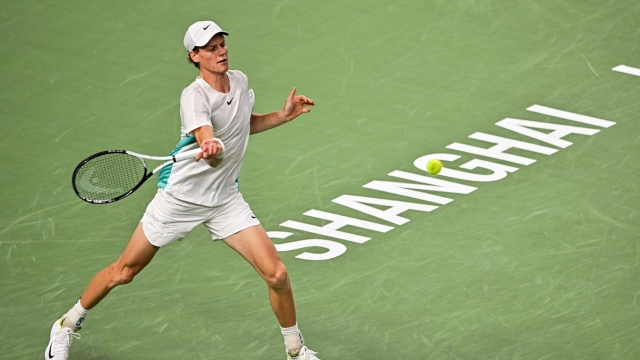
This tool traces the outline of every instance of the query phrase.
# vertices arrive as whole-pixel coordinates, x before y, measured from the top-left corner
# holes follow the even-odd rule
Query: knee
[[[111,272],[111,283],[112,287],[123,285],[127,284],[133,281],[134,278],[137,273],[133,268],[126,267],[119,269],[114,266]]]
[[[279,263],[274,270],[265,276],[265,279],[269,287],[279,290],[289,288],[290,284],[287,270],[283,263]]]

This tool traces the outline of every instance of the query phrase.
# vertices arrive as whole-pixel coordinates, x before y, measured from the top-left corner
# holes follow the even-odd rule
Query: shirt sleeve
[[[192,131],[202,126],[206,125],[213,126],[211,120],[211,110],[207,101],[195,92],[190,91],[182,94],[180,102],[180,111],[182,126],[182,130],[187,136],[191,135]]]
[[[252,107],[252,112],[255,105],[255,95],[252,89],[250,88],[248,79],[247,75],[240,71],[236,71],[240,74],[244,81],[245,85],[248,90],[249,97]]]

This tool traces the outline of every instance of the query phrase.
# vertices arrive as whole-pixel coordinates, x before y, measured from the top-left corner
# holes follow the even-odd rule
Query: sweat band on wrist
[[[219,144],[222,148],[222,152],[215,158],[220,159],[224,158],[225,147],[223,142],[220,139],[216,138],[212,138],[203,141],[203,144],[207,142],[212,142],[214,141],[219,143]]]

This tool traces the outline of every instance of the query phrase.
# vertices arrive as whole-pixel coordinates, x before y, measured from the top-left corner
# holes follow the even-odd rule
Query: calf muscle
[[[81,303],[84,308],[88,310],[97,305],[116,286],[130,283],[133,279],[152,259],[159,248],[152,245],[147,239],[142,228],[142,223],[139,223],[123,253],[117,261],[106,267],[96,274],[87,287],[81,297]]]
[[[296,323],[296,314],[294,298],[287,270],[280,258],[272,242],[260,224],[243,230],[225,239],[225,243],[231,247],[247,260],[267,283],[271,306],[274,313],[279,322],[281,327],[293,327]]]

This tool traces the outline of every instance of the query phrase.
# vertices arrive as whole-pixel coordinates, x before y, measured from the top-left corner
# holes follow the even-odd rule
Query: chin
[[[217,63],[213,66],[216,71],[226,72],[227,71],[229,67],[228,66],[228,61],[224,63]]]
[[[223,63],[225,64],[216,64],[212,66],[208,67],[205,67],[206,71],[216,74],[222,75],[226,73],[228,71],[229,67],[228,68],[228,63]]]

